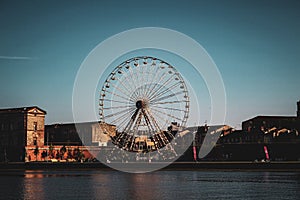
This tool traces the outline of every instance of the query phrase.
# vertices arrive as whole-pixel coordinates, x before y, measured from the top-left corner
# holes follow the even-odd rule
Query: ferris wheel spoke
[[[117,129],[120,130],[122,131],[120,132],[123,132],[127,123],[128,123],[128,119],[130,118],[130,115],[127,114],[127,115],[121,118],[118,119],[120,120],[115,120],[116,122],[114,123],[118,123]]]
[[[156,71],[153,73],[151,73],[151,71],[154,65],[155,66],[155,63],[153,66],[153,63],[151,65],[146,68],[149,69],[145,72],[146,76],[145,78],[144,76],[144,82],[145,82],[144,86],[143,95],[146,96],[147,96],[148,91],[150,90],[152,85],[150,84],[153,83],[153,79],[151,82],[150,81],[151,78],[154,79],[157,75],[158,69],[160,68],[156,67]],[[153,62],[153,61],[152,59],[150,62]]]
[[[125,92],[119,87],[114,84],[111,83],[110,85],[114,87],[113,88],[117,89],[118,91],[124,95],[129,97],[130,99],[130,94],[129,94]]]
[[[147,94],[148,97],[152,96],[153,92],[154,94],[157,89],[158,91],[161,86],[161,84],[160,84],[168,74],[165,72],[163,72],[158,79],[153,79],[155,80],[154,84],[155,83],[152,88],[150,88],[148,93]]]
[[[134,71],[133,73],[133,68],[132,66],[128,68],[128,70],[130,74],[131,75],[127,77],[132,79],[130,80],[128,80],[128,84],[132,85],[130,84],[132,84],[133,88],[132,93],[134,94],[132,94],[136,100],[138,98],[139,94],[136,94],[135,91],[136,91],[135,88],[136,90],[139,86],[138,85],[139,81],[138,83],[138,77]]]
[[[155,95],[154,95],[148,99],[150,99],[150,102],[153,98],[157,98],[171,91],[175,88],[180,84],[182,83],[178,82],[176,83],[160,92]]]
[[[151,74],[150,72],[149,75],[150,77],[151,75],[150,83],[155,83],[158,81],[155,81],[155,78],[157,78],[160,71],[160,69],[159,71],[160,67],[156,67],[155,72]],[[149,90],[146,92],[145,96],[146,96],[150,93],[152,89],[151,90],[151,85],[148,83],[150,86]],[[156,64],[151,64],[151,67],[149,67],[149,72],[151,68],[152,67],[158,65],[155,63]]]
[[[125,125],[128,124],[129,121],[128,121],[135,111],[134,109],[133,111],[132,111],[128,113],[127,113],[121,117],[121,115],[118,119],[114,120],[116,124],[118,121],[118,128],[121,128],[123,132],[125,129]],[[112,124],[114,124],[113,122]]]
[[[138,61],[134,61],[137,62],[133,65],[138,64],[135,66],[136,72],[134,74],[136,77],[136,83],[138,87],[136,88],[140,88],[141,86],[142,81],[141,78],[141,74],[140,76],[141,72],[141,67]],[[138,90],[137,96],[139,96],[137,97],[141,96],[141,90]]]
[[[157,99],[152,100],[150,103],[154,103],[158,102],[162,100],[166,100],[167,99],[175,96],[181,94],[186,93],[184,91],[180,91],[175,93],[174,93],[161,97]]]
[[[186,110],[180,109],[167,107],[163,107],[154,105],[152,105],[153,107],[167,110],[178,111],[183,112]]]
[[[135,109],[131,109],[133,110],[126,112],[123,114],[122,114],[111,122],[112,124],[116,124],[115,123],[120,121],[118,120],[125,119],[123,120],[128,120],[128,116],[129,118],[133,113]]]
[[[146,70],[144,66],[142,66],[140,67],[141,71],[141,77],[140,75],[141,82],[139,83],[143,84],[141,86],[141,97],[145,97],[145,94],[147,90],[147,86],[148,86],[146,81],[145,78],[145,70]]]
[[[148,114],[154,126],[155,128],[156,126],[156,128],[160,133],[162,129],[160,125],[159,127],[159,125],[153,116],[150,110],[148,108],[146,111]]]
[[[125,130],[126,124],[128,124],[128,118],[124,118],[121,122],[117,123],[120,125],[118,126],[122,131],[120,132],[124,132]],[[130,116],[129,117],[130,119]]]
[[[141,96],[144,96],[144,91],[145,87],[143,86],[147,85],[144,83],[146,83],[144,79],[144,75],[145,67],[142,63],[142,66],[140,63],[139,67],[139,71],[140,77],[139,75],[140,79],[140,83],[143,83],[141,87]]]
[[[121,101],[109,99],[100,99],[101,102],[101,100],[105,101],[117,103],[125,104],[134,105],[133,103],[128,104],[130,103],[127,101]]]
[[[133,124],[133,128],[132,128],[135,134],[136,133],[138,132],[138,127],[140,126],[143,114],[142,113],[140,109],[136,110],[138,111],[138,114],[136,115],[132,124]]]
[[[129,105],[125,106],[119,106],[105,107],[101,108],[105,110],[108,109],[114,109],[127,108],[133,108],[133,110],[135,106],[131,105],[133,106],[127,106]]]
[[[127,97],[125,97],[114,92],[109,91],[105,91],[108,93],[112,95],[114,95],[122,99],[126,100],[130,102],[134,102],[132,100]]]
[[[154,125],[156,125],[154,121],[152,119],[150,115],[145,108],[144,110],[143,108],[143,112],[145,120],[147,124],[147,126],[151,127],[151,128],[153,131],[158,128],[160,127],[156,126]]]
[[[130,87],[127,89],[132,92],[133,89],[134,91],[135,86],[133,85],[132,87],[132,83],[134,83],[134,80],[133,82],[132,77],[133,77],[130,70],[129,71],[129,67],[128,66],[128,71],[130,74],[130,76],[125,76],[123,80],[120,78],[118,78],[119,82],[125,87],[127,88],[127,86]],[[128,83],[126,84],[128,85],[126,86],[125,86],[124,82]]]
[[[128,88],[130,94],[132,94],[134,90],[134,88],[136,88],[135,82],[136,82],[135,80],[132,72],[131,69],[132,66],[128,65],[130,64],[126,64],[125,67],[126,70],[127,68],[128,73],[129,71],[130,76],[125,76],[123,80],[119,78],[118,77],[119,82],[124,86],[122,87]],[[126,87],[125,85],[124,81],[125,83],[126,81]],[[122,66],[123,67],[124,69],[124,66]]]
[[[151,121],[146,113],[146,111],[147,110],[143,109],[142,110],[146,124],[147,124],[147,127],[150,132],[155,132],[155,125],[151,123]]]
[[[153,93],[151,97],[149,97],[150,101],[163,95],[167,93],[169,93],[181,83],[177,82],[170,86],[164,85],[164,87],[162,87],[154,93]]]
[[[124,131],[131,132],[129,131],[133,129],[131,128],[135,125],[134,124],[137,120],[138,116],[140,112],[140,109],[135,109],[135,111],[132,116],[131,116],[129,121],[126,126],[125,125]]]
[[[132,89],[131,88],[129,89],[123,82],[123,81],[118,78],[116,78],[120,81],[119,82],[128,93],[130,95],[132,93]],[[127,81],[127,83],[129,82],[131,81]],[[129,87],[129,84],[128,85]],[[130,91],[130,89],[131,89],[131,90]]]
[[[143,95],[143,97],[147,97],[147,94],[146,94],[149,89],[151,86],[148,84],[144,84],[143,89],[142,97]]]
[[[160,113],[168,116],[174,119],[181,121],[182,119],[179,118],[175,116],[165,112],[152,107],[151,109],[156,111]]]
[[[175,101],[170,101],[158,102],[148,104],[151,105],[156,104],[154,105],[161,104],[172,104],[181,103],[185,103],[189,101],[183,100],[180,101],[178,100]]]
[[[170,121],[165,119],[162,117],[161,118],[161,114],[156,113],[156,111],[155,110],[151,110],[152,116],[156,119],[160,118],[159,119],[157,122],[160,126],[161,127],[165,127],[165,125],[170,123]]]
[[[119,111],[115,113],[113,113],[109,115],[105,116],[105,118],[108,118],[113,117],[126,112],[130,111],[132,108],[127,108],[129,109],[126,109]]]
[[[166,81],[161,84],[159,88],[155,90],[149,95],[149,99],[154,98],[152,97],[156,95],[156,94],[161,92],[161,89],[168,88],[167,86],[170,82],[172,79],[174,75],[174,72]]]
[[[156,89],[158,85],[159,86],[162,86],[159,84],[167,75],[166,71],[165,73],[164,71],[158,79],[153,79],[155,80],[154,84],[155,83],[153,87],[149,89],[149,92],[147,94],[148,97],[152,96],[152,93],[156,91],[155,90],[158,90]]]
[[[151,78],[155,78],[151,76],[151,74],[152,64],[146,68],[148,69],[147,72],[144,72],[147,74],[145,78],[146,78],[144,86],[145,88],[144,94],[143,94],[145,97],[148,91],[146,88],[147,85],[149,85],[149,79]],[[150,62],[153,61],[152,59]]]
[[[130,92],[131,90],[130,94],[132,99],[136,100],[138,97],[138,96],[135,92],[136,89],[134,88],[137,88],[136,84],[136,80],[133,78],[129,79],[129,77],[126,82],[130,88]],[[133,77],[135,76],[130,76]]]

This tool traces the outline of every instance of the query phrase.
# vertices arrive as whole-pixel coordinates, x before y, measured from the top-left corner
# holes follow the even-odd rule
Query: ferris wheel
[[[125,61],[113,69],[106,79],[100,92],[99,105],[99,109],[100,121],[116,126],[116,132],[110,134],[114,144],[121,148],[130,152],[148,152],[157,150],[165,146],[172,141],[178,131],[186,125],[189,113],[189,97],[187,88],[183,78],[177,70],[170,64],[158,58],[148,57],[135,57]]]

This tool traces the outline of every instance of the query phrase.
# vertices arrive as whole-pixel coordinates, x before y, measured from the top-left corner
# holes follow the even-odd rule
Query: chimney
[[[300,99],[297,103],[297,117],[300,118]]]

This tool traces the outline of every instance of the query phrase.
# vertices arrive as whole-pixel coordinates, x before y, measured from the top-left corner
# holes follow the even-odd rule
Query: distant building
[[[240,161],[271,160],[300,160],[300,150],[299,146],[300,142],[300,135],[297,129],[297,126],[299,129],[299,118],[295,117],[267,116],[259,116],[243,122],[243,130],[234,130],[232,127],[224,125],[215,131],[220,132],[221,133],[219,138],[213,149],[209,153],[209,154],[200,160],[217,160]],[[198,154],[201,148],[206,148],[203,143],[209,132],[209,126],[205,125],[206,126],[192,127],[187,128],[194,133],[194,142],[179,160],[180,161],[184,161],[199,160],[199,157],[195,159],[195,153]],[[268,156],[265,155],[266,148],[268,152]]]
[[[31,107],[14,108],[0,109],[0,161],[11,161],[9,162],[18,161],[24,161],[26,154],[25,148],[32,146],[44,146],[44,124],[46,112],[35,105]]]
[[[248,131],[255,130],[259,130],[266,131],[273,128],[280,129],[286,128],[287,129],[300,131],[300,101],[298,102],[297,103],[297,116],[258,116],[242,122],[242,129]]]
[[[83,145],[88,146],[107,146],[108,142],[111,140],[110,136],[115,136],[116,127],[113,125],[109,125],[104,123],[96,122],[84,122],[82,123],[78,123],[54,124],[45,126],[45,139],[44,143],[47,145],[63,145],[70,146],[68,145],[79,146]]]
[[[300,118],[296,117],[286,116],[258,116],[253,118],[252,118],[243,122],[242,123],[242,129],[247,131],[256,130],[260,130],[264,131],[275,127],[279,129],[284,128],[291,129],[295,129],[299,131],[300,131]]]

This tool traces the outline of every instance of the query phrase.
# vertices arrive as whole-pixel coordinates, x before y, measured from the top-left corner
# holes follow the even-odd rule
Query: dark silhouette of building
[[[243,160],[266,159],[264,149],[268,149],[270,158],[272,160],[299,160],[300,158],[300,119],[299,115],[300,105],[300,100],[297,103],[297,116],[258,116],[242,122],[242,130],[233,132],[226,136],[222,136],[218,142],[219,148],[225,158],[231,160]]]
[[[25,147],[44,146],[44,122],[46,111],[43,110],[36,106],[30,107],[14,108],[0,109],[0,161],[24,161],[26,152]]]
[[[297,117],[300,118],[300,101],[298,101],[297,104]]]
[[[258,116],[253,118],[252,118],[243,122],[242,123],[242,129],[247,131],[256,130],[262,130],[262,131],[270,129],[274,127],[275,127],[278,129],[286,128],[289,129],[295,129],[299,131],[300,131],[300,118],[296,117],[284,116]]]
[[[285,128],[291,130],[296,130],[300,133],[300,116],[299,118],[300,110],[300,101],[298,102],[297,103],[297,116],[258,116],[242,122],[242,129],[248,131],[255,130],[259,130],[266,131],[275,127],[277,129],[281,129]]]
[[[278,160],[282,161],[287,160],[300,160],[300,151],[299,144],[300,146],[299,118],[295,117],[269,116],[259,116],[243,122],[243,130],[235,130],[228,126],[223,126],[220,130],[222,132],[216,144],[206,157],[200,160],[203,161],[207,160],[210,161],[220,160],[229,161],[233,161]],[[195,148],[197,152],[202,148],[203,142],[208,133],[208,126],[200,126],[195,133],[195,138],[193,143],[180,159],[186,161],[193,161],[193,152]],[[268,151],[268,155],[266,155],[266,150]]]
[[[90,146],[107,146],[108,141],[110,141],[110,136],[115,135],[115,126],[97,122],[81,122],[83,123],[78,123],[54,124],[45,126],[45,139],[44,141],[46,145],[64,145],[83,146],[81,145]]]

